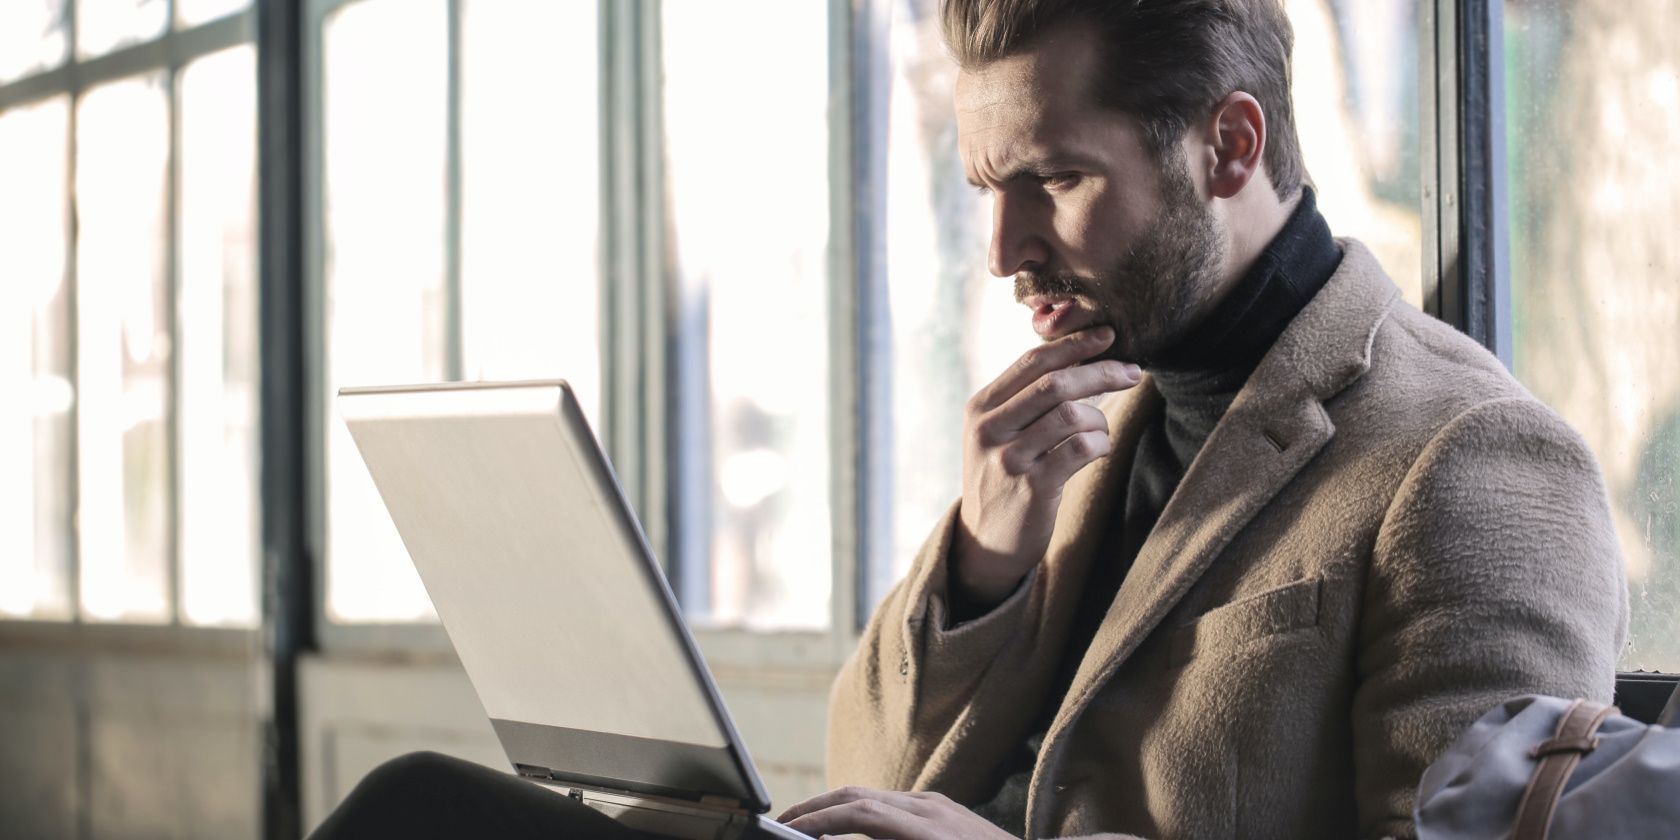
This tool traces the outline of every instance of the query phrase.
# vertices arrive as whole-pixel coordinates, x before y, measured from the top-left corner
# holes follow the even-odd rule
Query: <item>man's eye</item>
[[[1060,172],[1040,176],[1039,181],[1041,185],[1049,189],[1064,189],[1075,185],[1078,181],[1077,173]]]

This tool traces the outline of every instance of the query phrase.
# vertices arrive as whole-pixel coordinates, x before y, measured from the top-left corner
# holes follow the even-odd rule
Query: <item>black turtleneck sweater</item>
[[[1027,790],[1043,738],[1072,681],[1074,675],[1135,557],[1190,465],[1251,374],[1285,328],[1326,283],[1341,261],[1341,252],[1317,208],[1311,188],[1304,188],[1300,201],[1281,230],[1229,294],[1217,304],[1208,317],[1149,368],[1150,377],[1164,399],[1164,411],[1139,435],[1124,503],[1098,554],[1058,672],[1057,682],[1039,716],[1038,724],[1007,767],[997,795],[974,810],[1014,835],[1024,835]]]

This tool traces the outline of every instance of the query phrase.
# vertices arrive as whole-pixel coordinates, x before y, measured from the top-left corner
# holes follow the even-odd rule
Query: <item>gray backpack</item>
[[[1666,727],[1680,712],[1679,690],[1653,726],[1622,716],[1615,707],[1589,701],[1530,695],[1509,700],[1486,713],[1423,773],[1414,815],[1420,840],[1546,840],[1548,833],[1561,840],[1577,838],[1680,838],[1680,729]]]

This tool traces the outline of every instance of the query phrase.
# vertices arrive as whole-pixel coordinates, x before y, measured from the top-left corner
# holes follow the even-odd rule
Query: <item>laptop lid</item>
[[[647,542],[567,384],[551,381],[343,389],[339,409],[505,752],[521,774],[667,797],[735,803],[756,813],[768,810],[769,800]]]

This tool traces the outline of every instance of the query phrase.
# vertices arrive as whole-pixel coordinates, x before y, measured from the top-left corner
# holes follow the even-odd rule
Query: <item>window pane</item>
[[[257,618],[256,572],[260,538],[258,514],[258,343],[255,238],[255,53],[248,44],[188,64],[181,75],[179,117],[179,315],[181,612],[186,623],[253,626]]]
[[[870,608],[903,573],[931,528],[960,494],[962,413],[965,400],[1037,341],[1026,314],[1013,299],[1011,282],[990,277],[986,265],[991,207],[967,183],[958,154],[952,90],[957,72],[940,39],[936,0],[891,0],[887,202],[887,315],[891,333],[891,503],[872,506],[872,513],[890,518],[891,558],[873,558],[866,594]],[[1410,0],[1289,0],[1285,4],[1295,30],[1293,103],[1305,160],[1315,180],[1321,209],[1337,235],[1355,236],[1369,245],[1411,302],[1421,303],[1420,194],[1415,3]]]
[[[66,15],[69,0],[8,0],[0,5],[0,84],[37,71],[56,68],[65,59],[68,45]]]
[[[469,0],[463,7],[462,112],[462,346],[465,378],[501,380],[564,377],[571,383],[592,422],[598,415],[599,372],[597,235],[598,191],[598,115],[596,6],[592,4],[511,4],[494,0]]]
[[[40,104],[0,113],[0,247],[6,279],[0,290],[0,392],[10,396],[0,405],[0,616],[68,619],[71,613],[69,572],[72,559],[71,453],[73,444],[69,290],[65,275],[68,118],[66,99],[56,98]]]
[[[176,0],[176,14],[180,26],[190,26],[216,19],[246,9],[252,0]]]
[[[892,503],[874,508],[891,519],[892,557],[871,567],[870,606],[902,575],[935,522],[960,494],[962,409],[970,395],[1038,341],[1023,310],[1014,300],[1011,282],[991,277],[986,264],[991,218],[990,202],[968,185],[957,148],[953,91],[957,70],[940,40],[936,0],[896,0],[892,3],[886,195],[887,299],[891,329]]]
[[[78,105],[76,180],[78,222],[77,375],[80,391],[78,421],[80,579],[83,614],[93,620],[161,621],[170,618],[171,495],[170,390],[171,348],[168,283],[165,268],[165,186],[169,130],[166,96],[160,76],[111,83],[89,92]]]
[[[1620,664],[1625,669],[1680,671],[1680,339],[1680,251],[1672,232],[1680,211],[1680,170],[1668,164],[1680,125],[1680,68],[1672,36],[1680,30],[1680,6],[1670,3],[1626,3],[1615,0],[1526,0],[1505,5],[1515,367],[1519,379],[1573,423],[1596,453],[1605,474],[1632,595],[1631,643]]]
[[[156,37],[164,31],[167,20],[167,0],[76,0],[77,55],[86,58],[100,55],[118,48]]]
[[[1292,98],[1303,158],[1318,195],[1320,209],[1336,235],[1355,237],[1368,246],[1410,303],[1422,306],[1421,177],[1419,167],[1420,104],[1418,99],[1417,0],[1286,0],[1285,6],[1295,33],[1292,73]]]
[[[760,0],[732,5],[729,16],[702,2],[678,0],[663,5],[664,105],[677,305],[678,465],[672,497],[689,506],[677,512],[677,555],[687,608],[701,620],[781,628],[819,627],[828,623],[830,582],[828,307],[825,256],[828,229],[827,4]]]
[[[441,0],[367,0],[340,9],[324,21],[323,54],[326,342],[326,431],[328,478],[327,614],[335,621],[414,621],[433,616],[430,604],[380,498],[340,418],[331,410],[333,395],[342,386],[440,381],[447,376],[447,309],[444,256],[447,56],[445,5]]]

